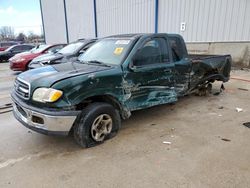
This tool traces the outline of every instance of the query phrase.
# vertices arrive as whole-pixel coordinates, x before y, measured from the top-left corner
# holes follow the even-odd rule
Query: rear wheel
[[[84,109],[78,117],[75,123],[74,128],[74,138],[77,143],[82,147],[90,147],[103,143],[105,140],[115,136],[119,129],[121,125],[121,123],[120,116],[118,112],[112,105],[105,103],[98,103],[100,102],[91,104]]]
[[[207,94],[211,94],[212,92],[212,84],[211,83],[207,83],[207,84],[198,89],[197,94],[200,96],[206,96]]]
[[[105,136],[111,133],[113,122],[111,116],[107,114],[100,114],[94,121],[91,126],[91,137],[92,137],[94,141],[98,142],[102,142],[104,140]]]

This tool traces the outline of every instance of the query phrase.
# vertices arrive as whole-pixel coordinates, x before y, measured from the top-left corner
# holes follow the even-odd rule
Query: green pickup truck
[[[83,147],[89,147],[102,143],[107,139],[113,137],[118,131],[121,125],[121,119],[125,119],[130,117],[132,111],[143,109],[162,104],[173,103],[177,101],[179,97],[198,91],[203,91],[211,87],[211,83],[217,80],[225,82],[229,81],[231,66],[231,55],[220,56],[188,55],[184,41],[180,35],[174,34],[127,34],[125,35],[117,35],[104,38],[99,41],[91,47],[74,62],[43,67],[25,72],[16,77],[12,94],[13,106],[13,113],[17,120],[30,129],[48,135],[68,135],[72,133],[77,143]]]

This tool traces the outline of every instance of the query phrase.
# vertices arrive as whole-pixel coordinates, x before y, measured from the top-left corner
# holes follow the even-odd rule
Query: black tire
[[[0,58],[0,63],[3,63],[4,61],[4,59],[2,58]]]
[[[111,105],[107,103],[97,102],[91,104],[84,109],[82,111],[77,118],[74,125],[73,130],[74,138],[77,143],[78,144],[82,147],[92,147],[102,143],[106,140],[115,136],[120,128],[121,124],[121,119],[118,110],[117,110]],[[106,114],[110,116],[112,120],[112,128],[111,132],[107,135],[106,134],[104,140],[100,141],[97,141],[92,137],[91,130],[95,120],[102,114]]]

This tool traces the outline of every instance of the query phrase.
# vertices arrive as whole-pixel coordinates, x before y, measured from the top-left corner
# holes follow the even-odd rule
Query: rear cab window
[[[169,38],[171,50],[172,51],[173,61],[176,62],[181,60],[184,56],[184,51],[182,42],[180,38],[176,36],[170,36]]]

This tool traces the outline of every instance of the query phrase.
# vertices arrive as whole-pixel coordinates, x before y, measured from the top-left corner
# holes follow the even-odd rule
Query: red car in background
[[[33,49],[27,52],[22,52],[24,53],[17,54],[13,57],[9,59],[10,65],[10,69],[12,69],[14,71],[24,71],[28,70],[28,64],[35,58],[43,54],[50,53],[54,53],[56,52],[65,46],[65,44],[55,44],[53,45],[41,45],[37,48],[33,48]]]
[[[0,51],[4,51],[8,48],[14,45],[17,45],[19,43],[17,42],[12,41],[14,42],[11,41],[7,41],[5,42],[0,42]]]

